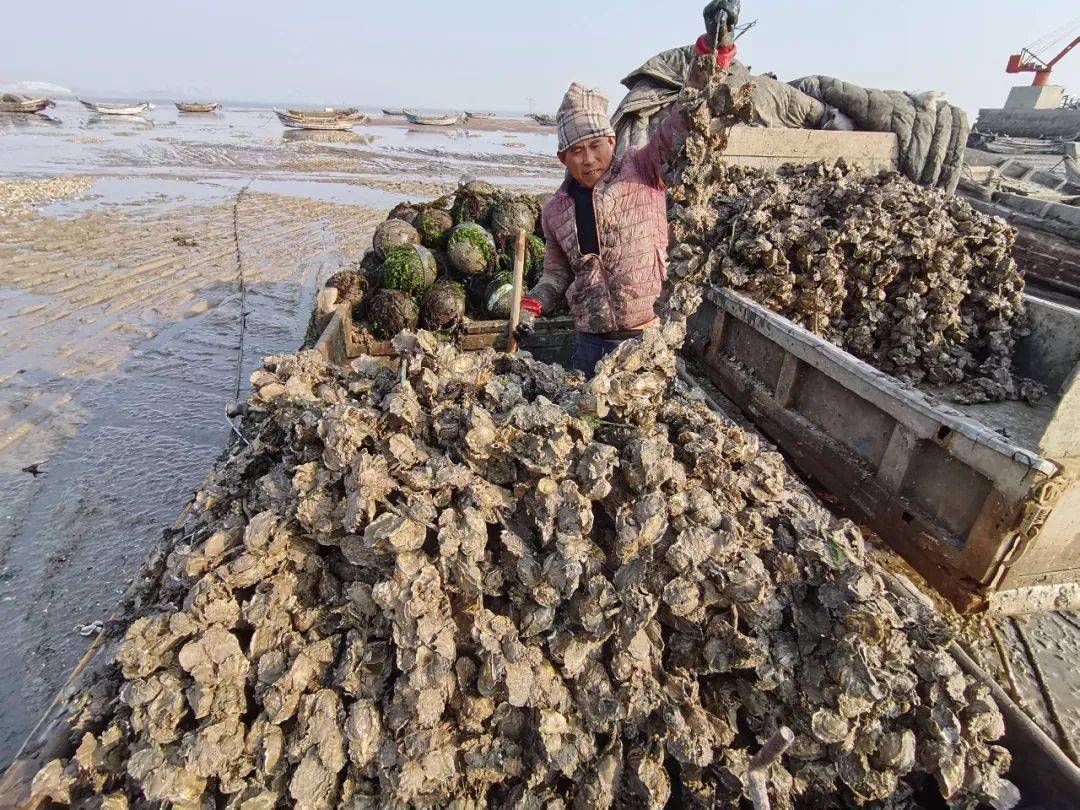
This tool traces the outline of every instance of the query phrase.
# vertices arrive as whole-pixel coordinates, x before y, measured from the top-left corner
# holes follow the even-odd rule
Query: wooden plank
[[[843,158],[849,161],[871,161],[896,166],[899,158],[899,146],[897,136],[892,133],[830,131],[764,127],[737,126],[731,129],[724,157],[780,158],[782,162],[804,163]]]
[[[730,153],[725,153],[724,161],[730,165],[761,169],[765,171],[775,171],[782,166],[791,164],[798,165],[804,165],[816,163],[823,161],[831,165],[841,157],[852,167],[872,175],[884,171],[893,171],[897,170],[897,164],[890,159],[878,158],[850,158],[846,156],[833,155],[825,157],[734,155]]]
[[[394,352],[391,341],[371,340],[365,343],[353,340],[350,310],[347,305],[340,304],[313,348],[321,354],[331,363],[342,365],[351,359],[364,355],[377,358],[390,358]],[[459,347],[466,351],[477,351],[492,348],[501,349],[506,321],[494,320],[490,321],[471,321],[464,325],[463,332],[457,339]],[[537,331],[521,345],[525,350],[563,348],[572,340],[574,335],[572,319],[562,317],[538,320]]]
[[[774,398],[781,407],[788,407],[790,404],[798,374],[799,361],[791,354],[785,354],[777,384],[774,393]]]
[[[986,570],[967,570],[967,561],[957,538],[943,539],[949,534],[905,499],[886,488],[864,461],[803,417],[777,404],[771,391],[751,377],[738,363],[720,358],[711,358],[702,362],[707,377],[730,399],[747,414],[758,428],[778,444],[794,467],[802,474],[808,476],[846,504],[853,517],[868,525],[912,564],[928,582],[963,611],[977,610],[983,603],[977,578]]]
[[[349,313],[342,311],[348,308],[347,304],[340,306],[331,318],[314,346],[314,350],[322,355],[329,363],[344,364],[349,358],[349,344],[347,336],[346,319]]]
[[[916,437],[900,423],[896,423],[883,459],[877,473],[877,477],[888,487],[896,491],[900,491],[907,473],[917,441]]]

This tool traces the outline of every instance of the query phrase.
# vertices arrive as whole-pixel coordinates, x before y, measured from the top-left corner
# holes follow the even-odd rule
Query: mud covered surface
[[[540,166],[543,140],[526,150],[502,148],[502,135],[489,134],[482,149],[476,138],[407,134],[404,126],[338,140],[287,136],[269,111],[238,111],[186,121],[171,110],[155,110],[146,121],[92,119],[73,103],[61,102],[53,113],[60,123],[7,116],[0,120],[0,372],[0,644],[7,653],[0,663],[0,763],[7,762],[93,639],[95,621],[107,619],[163,528],[172,522],[229,440],[223,409],[233,399],[240,339],[240,294],[234,223],[245,270],[247,324],[240,366],[243,380],[263,356],[298,347],[305,335],[315,290],[342,264],[361,255],[385,210],[407,198],[426,199],[455,188],[460,174],[471,170],[519,191],[535,191],[555,173]]]

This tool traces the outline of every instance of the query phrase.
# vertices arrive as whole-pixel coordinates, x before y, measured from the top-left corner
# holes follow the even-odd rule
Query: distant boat
[[[487,120],[494,118],[493,113],[489,112],[475,112],[467,111],[466,114],[467,118],[473,120]]]
[[[37,113],[45,109],[55,106],[55,102],[47,98],[31,98],[7,93],[0,96],[0,113]]]
[[[557,121],[555,115],[539,114],[530,114],[527,116],[539,124],[545,126],[556,126]]]
[[[452,126],[461,122],[462,116],[458,114],[448,115],[423,115],[412,112],[405,112],[405,118],[409,123],[427,126]]]
[[[330,116],[324,112],[311,114],[306,111],[284,111],[275,109],[274,111],[278,118],[285,127],[296,129],[345,131],[368,121],[367,116],[361,116],[356,110],[346,115]]]
[[[215,102],[205,103],[187,103],[177,102],[175,105],[179,111],[191,113],[211,113],[221,109],[221,104]]]
[[[333,119],[356,117],[359,115],[357,108],[339,108],[328,107],[317,110],[288,109],[286,112],[291,116],[299,118],[314,119],[319,118],[324,119],[328,118]]]
[[[81,104],[92,112],[102,115],[139,115],[148,110],[154,109],[153,105],[148,102],[142,102],[134,104],[118,104],[98,103],[77,99]]]
[[[385,108],[381,111],[384,115],[392,117],[404,117],[407,112],[403,109]]]

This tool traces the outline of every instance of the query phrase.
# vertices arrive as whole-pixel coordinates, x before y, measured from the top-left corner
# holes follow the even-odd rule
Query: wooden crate
[[[320,337],[314,348],[330,362],[343,365],[352,359],[363,355],[390,360],[394,354],[391,341],[358,341],[352,324],[351,307],[342,303],[321,325]],[[575,336],[572,319],[565,317],[539,319],[534,334],[521,343],[521,348],[548,362],[566,362],[573,347]],[[463,351],[478,351],[491,348],[504,349],[506,321],[498,320],[468,321],[454,340]]]

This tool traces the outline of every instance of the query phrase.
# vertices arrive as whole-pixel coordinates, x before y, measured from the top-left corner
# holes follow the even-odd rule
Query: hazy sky
[[[622,93],[618,80],[656,52],[694,40],[702,29],[701,2],[641,0],[563,0],[480,2],[301,0],[198,0],[164,3],[159,0],[29,1],[7,3],[3,29],[37,33],[6,37],[0,57],[0,83],[39,79],[103,94],[161,92],[170,95],[229,99],[340,102],[376,106],[525,109],[531,96],[538,110],[553,110],[571,79],[603,88],[616,104]],[[914,90],[938,89],[972,112],[981,106],[1000,106],[1013,84],[1030,84],[1031,78],[1005,75],[1007,56],[1073,19],[1079,24],[1077,0],[1042,0],[1026,4],[1010,0],[815,1],[743,0],[743,19],[760,22],[740,43],[740,56],[757,71],[771,70],[786,80],[813,73],[829,74],[869,86]],[[1062,62],[1055,79],[1080,95],[1080,48]]]

